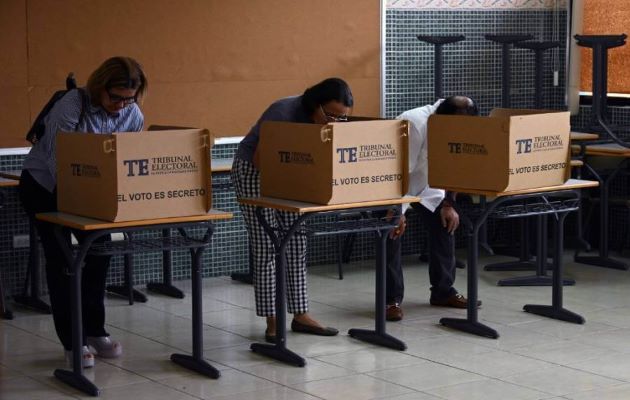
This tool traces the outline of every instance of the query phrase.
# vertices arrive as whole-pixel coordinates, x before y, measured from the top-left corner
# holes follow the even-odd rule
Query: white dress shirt
[[[410,121],[409,138],[409,176],[408,195],[421,197],[420,203],[431,212],[435,211],[445,197],[445,191],[440,189],[433,189],[428,186],[428,175],[427,128],[429,116],[433,114],[444,100],[440,99],[434,104],[416,108],[402,113],[396,118]],[[403,214],[409,208],[409,204],[403,204]]]

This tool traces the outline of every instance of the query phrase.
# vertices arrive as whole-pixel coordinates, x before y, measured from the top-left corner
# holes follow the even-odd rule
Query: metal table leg
[[[554,264],[552,294],[552,305],[534,305],[528,304],[523,307],[524,311],[543,316],[579,324],[583,324],[585,320],[583,317],[564,308],[563,307],[563,281],[562,277],[563,273],[562,257],[563,247],[564,221],[568,213],[558,213],[555,222],[555,232]]]
[[[29,217],[29,247],[28,270],[30,277],[30,295],[28,292],[28,285],[25,286],[22,294],[14,296],[15,302],[24,306],[46,314],[51,314],[51,310],[50,305],[45,302],[41,299],[41,292],[40,287],[41,283],[40,264],[40,253],[38,235],[35,222],[34,217]]]
[[[498,263],[494,263],[484,266],[484,271],[527,271],[536,269],[536,262],[532,260],[530,253],[529,240],[529,219],[525,218],[521,218],[520,241],[520,256],[518,261],[511,261]]]
[[[181,354],[176,353],[171,355],[171,360],[175,363],[183,367],[209,377],[216,379],[220,377],[220,371],[218,370],[203,359],[203,320],[202,279],[201,261],[204,247],[190,250],[192,267],[191,273],[192,281],[192,309],[193,307],[192,323],[193,327],[192,331],[193,355]],[[212,235],[213,225],[209,224],[207,235]]]
[[[172,284],[172,259],[170,250],[163,250],[163,282],[151,282],[147,283],[147,290],[174,298],[183,299],[185,296],[183,292]],[[162,237],[166,238],[170,237],[170,229],[162,229]]]
[[[441,324],[448,327],[480,336],[496,339],[500,336],[497,331],[479,322],[478,317],[477,303],[478,299],[478,275],[477,266],[479,250],[479,232],[480,228],[485,222],[490,212],[503,201],[500,199],[494,201],[477,221],[475,221],[469,234],[468,247],[467,289],[468,300],[467,311],[467,316],[465,319],[459,318],[443,318],[439,320]]]
[[[133,254],[124,254],[124,285],[108,285],[106,288],[107,291],[128,298],[129,305],[133,305],[135,301],[146,303],[148,299],[143,293],[133,288]],[[132,240],[132,233],[126,234],[128,240]]]
[[[13,319],[13,314],[11,310],[6,306],[4,291],[3,282],[2,278],[0,273],[0,316],[2,319],[11,320]]]
[[[386,333],[386,243],[390,228],[386,230],[382,230],[375,233],[377,253],[376,256],[376,285],[375,308],[375,330],[359,329],[352,328],[348,331],[348,335],[359,340],[386,347],[402,351],[407,349],[406,343]]]
[[[479,228],[479,234],[478,245],[489,255],[493,255],[495,254],[488,242],[487,231],[487,225],[485,221]],[[485,209],[487,202],[486,196],[480,196],[480,206]]]
[[[536,215],[537,235],[537,253],[536,260],[534,264],[536,268],[536,275],[510,278],[503,279],[498,281],[498,286],[552,286],[552,277],[548,276],[546,272],[547,266],[548,241],[547,222],[548,220],[546,215]],[[575,285],[575,281],[572,279],[566,279],[562,281],[564,285]]]
[[[273,243],[276,254],[276,290],[275,297],[276,325],[276,344],[269,344],[253,343],[250,347],[252,351],[298,367],[303,367],[306,363],[305,359],[287,348],[286,343],[286,277],[285,273],[286,267],[286,246],[301,224],[308,218],[310,214],[304,214],[299,217],[281,238],[277,235],[272,227],[268,223],[265,218],[261,207],[256,207],[256,214],[258,219],[261,224]]]
[[[608,268],[622,270],[628,270],[630,267],[627,263],[613,259],[609,255],[608,231],[609,227],[609,212],[608,208],[610,184],[614,179],[627,159],[618,164],[614,171],[604,180],[589,164],[585,162],[585,166],[596,178],[600,183],[600,221],[599,244],[599,254],[596,256],[580,256],[578,251],[574,257],[574,262]]]
[[[101,234],[98,232],[93,232],[87,235],[81,244],[77,255],[73,256],[72,251],[63,235],[61,226],[55,225],[54,229],[57,240],[64,253],[66,259],[70,267],[71,281],[71,305],[72,327],[72,371],[61,369],[57,369],[53,372],[55,377],[65,383],[91,396],[98,396],[100,391],[96,385],[83,375],[82,360],[83,333],[82,322],[82,303],[81,282],[83,262],[91,245]]]

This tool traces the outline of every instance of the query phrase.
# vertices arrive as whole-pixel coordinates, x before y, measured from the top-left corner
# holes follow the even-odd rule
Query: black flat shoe
[[[291,325],[291,331],[296,332],[310,334],[322,336],[333,336],[337,335],[339,331],[337,329],[329,327],[321,327],[303,324],[293,319]]]

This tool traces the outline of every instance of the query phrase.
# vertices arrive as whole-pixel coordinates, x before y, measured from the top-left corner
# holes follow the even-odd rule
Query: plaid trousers
[[[247,230],[250,249],[253,259],[253,281],[255,292],[256,310],[257,316],[275,316],[275,289],[276,285],[275,274],[275,252],[272,242],[257,219],[254,206],[240,204]],[[286,260],[287,308],[289,313],[306,313],[308,309],[306,274],[306,237],[296,233],[286,246]],[[236,158],[233,163],[231,175],[237,198],[252,197],[260,197],[260,186],[259,171],[249,162]],[[263,213],[270,226],[287,228],[298,218],[298,214],[268,209],[263,209]]]

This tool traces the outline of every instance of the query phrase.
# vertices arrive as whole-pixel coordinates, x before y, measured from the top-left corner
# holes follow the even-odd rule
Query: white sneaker
[[[90,368],[94,367],[95,362],[94,355],[90,351],[87,346],[82,346],[82,368]],[[73,366],[73,359],[71,350],[65,350],[65,358],[68,365],[72,368]]]
[[[98,337],[91,337],[87,336],[87,343],[90,347],[94,349],[96,355],[103,358],[119,358],[122,354],[122,346],[119,342],[112,340],[108,336]]]

